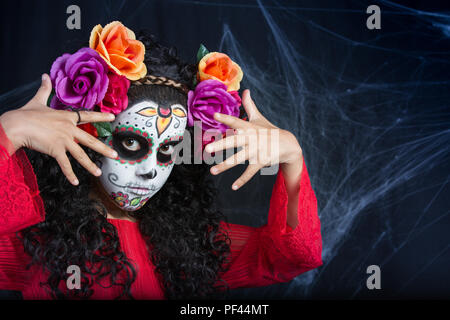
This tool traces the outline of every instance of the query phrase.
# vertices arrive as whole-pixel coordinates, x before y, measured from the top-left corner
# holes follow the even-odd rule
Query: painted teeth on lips
[[[139,189],[135,188],[127,187],[127,192],[137,195],[141,196],[144,195],[149,194],[150,190],[146,189],[148,190]]]
[[[135,184],[130,184],[126,186],[128,192],[138,195],[146,195],[150,193],[151,191],[155,191],[156,189],[156,188],[153,184],[151,187],[143,186]]]

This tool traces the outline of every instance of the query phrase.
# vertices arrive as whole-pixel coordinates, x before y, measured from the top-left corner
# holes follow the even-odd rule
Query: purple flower
[[[214,119],[214,113],[218,112],[238,117],[239,115],[239,106],[240,104],[227,89],[226,85],[216,80],[204,80],[199,83],[194,91],[189,91],[188,96],[188,125],[193,126],[195,121],[202,121],[202,130],[217,129],[224,133],[225,133],[228,127]]]
[[[63,109],[66,105],[78,109],[83,109],[92,110],[94,106],[102,101],[108,88],[109,81],[107,76],[108,70],[108,66],[96,51],[90,48],[83,48],[72,54],[65,54],[55,60],[51,68],[50,75],[56,94],[50,103],[50,107],[57,109]]]

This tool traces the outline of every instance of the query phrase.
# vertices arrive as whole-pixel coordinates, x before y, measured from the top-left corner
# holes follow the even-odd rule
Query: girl
[[[289,281],[300,274],[321,265],[321,238],[316,199],[310,184],[301,149],[294,135],[271,124],[257,109],[248,90],[244,91],[242,101],[249,120],[218,112],[209,121],[235,129],[236,134],[206,145],[206,151],[210,153],[241,146],[243,151],[210,168],[205,164],[174,164],[175,148],[187,142],[183,137],[193,129],[187,126],[194,112],[193,103],[189,104],[185,88],[192,89],[198,68],[180,61],[173,48],[166,48],[150,37],[142,36],[138,39],[145,45],[145,66],[149,75],[132,82],[127,94],[129,106],[115,116],[106,112],[56,110],[45,106],[53,87],[48,75],[43,75],[42,84],[35,97],[20,109],[7,112],[0,117],[0,289],[20,291],[25,299],[80,298],[104,299],[123,298],[152,299],[205,298],[216,292],[241,287],[254,287]],[[250,164],[244,173],[232,186],[237,190],[264,166],[279,162],[280,168],[272,195],[267,225],[256,228],[226,223],[222,214],[214,208],[215,190],[208,178],[209,174],[218,174],[248,159]],[[111,121],[112,134],[105,138],[93,136],[76,125]],[[263,132],[279,132],[278,144],[265,144],[252,149],[247,143]],[[262,161],[257,159],[257,153],[276,148],[280,152]],[[70,275],[74,272],[80,276],[79,283]]]

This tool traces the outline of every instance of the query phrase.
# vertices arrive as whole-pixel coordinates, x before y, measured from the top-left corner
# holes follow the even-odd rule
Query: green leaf
[[[135,206],[139,205],[140,201],[141,201],[141,197],[136,197],[132,199],[130,203],[131,206]]]
[[[96,123],[92,123],[93,125],[97,130],[99,137],[107,137],[112,135],[112,127],[110,122],[98,122]]]
[[[200,62],[200,61],[203,57],[209,53],[208,49],[202,44],[201,44],[197,53],[197,63]]]
[[[47,106],[50,106],[50,103],[54,96],[55,96],[55,93],[52,89],[52,92],[49,97],[47,101]]]

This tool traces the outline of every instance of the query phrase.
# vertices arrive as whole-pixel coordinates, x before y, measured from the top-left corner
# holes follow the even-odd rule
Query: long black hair
[[[41,196],[45,204],[46,216],[45,221],[22,231],[21,234],[26,252],[32,257],[32,264],[39,264],[49,275],[44,285],[55,298],[64,298],[68,296],[87,298],[93,294],[92,285],[105,278],[109,278],[111,286],[122,286],[121,294],[116,298],[131,297],[130,288],[136,277],[136,270],[121,249],[117,231],[106,219],[107,212],[101,203],[88,197],[92,187],[92,176],[75,161],[71,161],[75,173],[80,181],[79,186],[72,186],[61,172],[55,159],[28,149],[27,154],[34,168],[39,186]],[[226,219],[214,206],[216,192],[208,177],[210,173],[206,164],[179,164],[174,166],[172,173],[162,189],[150,199],[148,205],[131,214],[138,220],[140,231],[151,248],[150,256],[162,285],[167,299],[188,298],[207,298],[219,289],[215,285],[221,272],[225,271],[224,266],[230,251],[228,235],[220,228],[220,221]],[[142,34],[137,38],[145,44],[146,50],[145,62],[150,73],[156,76],[163,76],[191,87],[195,76],[195,66],[181,62],[177,55],[176,49],[161,45],[154,37]],[[71,290],[64,292],[59,288],[61,281],[68,279],[67,268],[70,264],[80,266],[82,277],[80,290]],[[130,91],[130,104],[148,91],[144,86],[131,86]],[[93,161],[99,159],[100,155],[91,150],[86,150]],[[173,88],[158,86],[161,94],[173,92]]]

